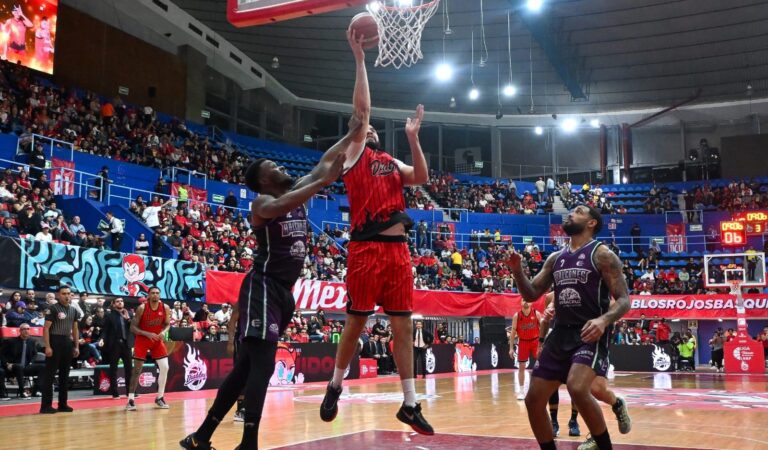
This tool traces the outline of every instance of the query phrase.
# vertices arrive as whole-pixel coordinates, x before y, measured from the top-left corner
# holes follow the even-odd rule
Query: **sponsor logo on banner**
[[[221,204],[224,203],[225,199],[226,198],[222,195],[218,194],[213,194],[212,197],[212,202]]]
[[[184,361],[184,367],[185,373],[184,386],[193,391],[201,390],[207,380],[207,366],[204,360],[200,356],[200,351],[194,348],[190,344],[185,344],[187,348],[187,352]]]
[[[156,377],[150,372],[142,372],[139,376],[139,385],[143,387],[150,387],[155,383],[156,379]]]
[[[100,391],[105,393],[109,391],[111,385],[109,377],[105,371],[100,372],[99,383],[99,389]]]
[[[495,344],[491,344],[491,354],[490,352],[491,358],[491,365],[493,368],[497,368],[499,360],[499,356]]]
[[[434,354],[433,353],[431,348],[426,349],[426,371],[431,374],[435,372],[436,366],[436,358]]]
[[[668,247],[667,251],[671,253],[680,253],[686,251],[685,234],[685,224],[666,224],[666,234]]]
[[[652,354],[653,364],[654,369],[663,372],[668,370],[671,366],[671,358],[664,350],[661,346],[654,345],[654,350]]]

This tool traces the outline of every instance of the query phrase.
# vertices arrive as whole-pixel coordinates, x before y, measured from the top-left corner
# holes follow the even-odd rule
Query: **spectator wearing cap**
[[[15,306],[13,310],[9,311],[6,315],[6,322],[8,327],[16,328],[25,323],[28,324],[32,321],[31,320],[26,311],[26,303],[23,301],[18,301]]]
[[[53,236],[50,232],[50,226],[45,222],[40,224],[41,230],[35,236],[35,241],[48,242],[53,242]]]
[[[3,221],[3,225],[0,229],[0,236],[14,238],[19,238],[19,233],[18,229],[14,226],[14,222],[12,218],[6,217]]]

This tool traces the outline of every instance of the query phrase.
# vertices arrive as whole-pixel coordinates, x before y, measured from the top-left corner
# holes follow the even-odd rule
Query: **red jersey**
[[[407,218],[404,213],[406,207],[403,192],[403,183],[398,163],[391,155],[381,151],[377,151],[365,146],[359,158],[341,177],[346,187],[350,206],[353,240],[364,240],[355,238],[355,232],[364,234],[369,237],[378,233]]]
[[[144,305],[144,310],[140,319],[138,329],[152,333],[158,334],[163,330],[166,317],[165,305],[160,301],[157,310],[151,310],[150,302],[146,302]]]
[[[516,333],[521,341],[525,341],[537,339],[539,338],[539,322],[535,310],[533,310],[526,316],[521,310],[517,315],[517,322]]]

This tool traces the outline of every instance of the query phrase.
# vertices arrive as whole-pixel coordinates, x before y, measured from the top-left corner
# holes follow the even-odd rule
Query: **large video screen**
[[[53,73],[58,6],[59,0],[0,0],[0,58],[13,63],[18,63],[30,68],[50,74]]]

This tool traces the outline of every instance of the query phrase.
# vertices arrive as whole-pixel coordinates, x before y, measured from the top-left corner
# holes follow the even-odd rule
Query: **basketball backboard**
[[[227,0],[227,17],[230,23],[237,27],[243,27],[259,25],[297,18],[309,15],[320,14],[366,4],[369,0]]]
[[[730,288],[734,279],[741,279],[741,288],[756,287],[766,286],[766,271],[765,254],[761,252],[755,252],[753,253],[729,253],[704,255],[704,281],[706,287],[721,288],[723,287]]]

